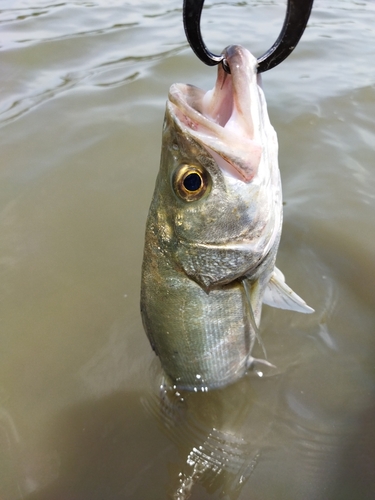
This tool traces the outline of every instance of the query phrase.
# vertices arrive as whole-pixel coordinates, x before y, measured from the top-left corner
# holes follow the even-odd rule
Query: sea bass
[[[285,284],[284,276],[275,266],[282,225],[282,196],[278,160],[278,145],[276,133],[269,120],[265,98],[259,83],[256,58],[242,46],[230,46],[223,52],[230,74],[220,64],[215,88],[207,92],[188,84],[175,84],[171,86],[166,107],[160,168],[147,220],[141,290],[141,310],[144,327],[152,347],[159,357],[164,370],[177,388],[203,391],[227,385],[245,374],[254,361],[251,352],[258,333],[262,303],[303,312],[314,311]]]

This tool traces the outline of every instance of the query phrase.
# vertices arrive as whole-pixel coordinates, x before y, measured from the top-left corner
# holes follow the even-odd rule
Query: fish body
[[[144,327],[153,348],[159,357],[164,370],[178,388],[194,390],[206,390],[226,385],[242,377],[254,360],[251,353],[257,334],[263,300],[273,305],[281,295],[288,309],[293,301],[302,309],[309,307],[285,285],[282,273],[274,267],[282,229],[282,196],[278,160],[278,146],[276,133],[269,120],[265,98],[259,83],[256,58],[241,46],[229,46],[224,54],[231,71],[228,75],[220,65],[215,88],[207,93],[191,85],[175,84],[170,88],[165,117],[160,168],[147,220],[141,290],[141,310]]]

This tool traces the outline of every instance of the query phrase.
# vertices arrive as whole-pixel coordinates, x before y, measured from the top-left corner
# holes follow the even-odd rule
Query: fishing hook
[[[287,58],[297,45],[306,27],[312,8],[314,0],[288,0],[286,15],[282,29],[278,38],[268,51],[258,58],[258,72],[264,72],[280,64],[283,60]],[[193,51],[202,62],[210,66],[212,66],[222,63],[226,72],[230,72],[223,55],[215,55],[208,50],[203,41],[200,28],[200,21],[204,0],[183,0],[183,20],[186,37]]]

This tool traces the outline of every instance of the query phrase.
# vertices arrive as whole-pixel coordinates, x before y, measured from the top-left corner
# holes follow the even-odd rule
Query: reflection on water
[[[252,373],[230,387],[204,394],[176,393],[165,384],[140,323],[139,286],[145,221],[158,169],[162,122],[169,84],[180,81],[211,89],[216,70],[202,66],[188,47],[181,24],[181,1],[153,2],[4,0],[0,8],[0,58],[2,70],[0,96],[1,155],[0,164],[0,498],[38,500],[152,499],[325,500],[372,500],[375,496],[375,240],[374,219],[375,69],[373,65],[375,4],[370,1],[339,0],[330,4],[316,0],[311,22],[298,48],[283,64],[262,76],[271,119],[278,133],[284,197],[284,226],[278,262],[290,285],[317,311],[311,317],[265,307],[260,329],[270,362],[277,366],[260,377]],[[284,17],[285,1],[209,2],[203,14],[204,38],[214,52],[231,43],[241,43],[260,56],[274,41]]]
[[[212,495],[216,492],[221,495],[229,495],[233,500],[237,498],[256,465],[271,428],[272,421],[269,417],[273,405],[269,406],[255,397],[257,387],[250,383],[247,377],[235,384],[226,388],[205,393],[177,391],[167,383],[159,367],[159,373],[153,376],[154,387],[148,398],[143,401],[147,411],[152,414],[159,423],[162,431],[177,447],[179,454],[179,460],[175,462],[171,468],[170,497],[176,500],[185,500],[191,497],[199,486]]]

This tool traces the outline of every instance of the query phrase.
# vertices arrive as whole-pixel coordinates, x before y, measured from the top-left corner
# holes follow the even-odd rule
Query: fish
[[[165,373],[175,388],[194,391],[206,391],[226,386],[241,378],[256,363],[252,353],[256,339],[260,340],[259,332],[262,304],[308,313],[314,312],[285,282],[284,275],[275,266],[282,228],[282,193],[278,157],[277,135],[268,117],[267,106],[257,69],[257,59],[241,45],[231,45],[223,53],[229,72],[220,64],[214,89],[206,91],[190,84],[173,84],[169,91],[163,127],[160,167],[147,219],[141,281],[141,313],[144,329]]]

